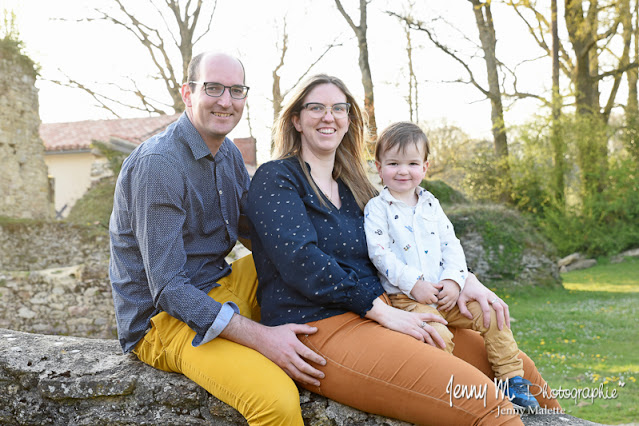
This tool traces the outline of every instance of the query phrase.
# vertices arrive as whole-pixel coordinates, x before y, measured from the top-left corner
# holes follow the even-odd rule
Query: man
[[[249,184],[249,177],[238,149],[226,136],[240,121],[248,92],[243,66],[238,59],[221,53],[205,53],[195,56],[189,65],[187,82],[180,88],[186,112],[162,133],[141,144],[124,162],[116,187],[110,224],[111,252],[110,273],[120,341],[124,352],[133,352],[145,363],[162,370],[182,373],[240,412],[250,424],[302,424],[297,388],[290,378],[318,386],[323,374],[306,361],[325,365],[324,359],[303,345],[296,334],[313,334],[317,329],[306,325],[289,324],[277,327],[259,325],[259,308],[255,299],[257,280],[251,255],[239,260],[230,267],[224,259],[241,235],[240,224]]]

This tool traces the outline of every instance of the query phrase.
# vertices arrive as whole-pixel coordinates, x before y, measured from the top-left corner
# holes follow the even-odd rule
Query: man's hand
[[[251,348],[261,353],[281,368],[294,380],[315,386],[320,386],[319,379],[324,378],[324,373],[311,366],[307,361],[311,361],[320,365],[326,365],[326,360],[311,350],[297,338],[297,334],[313,334],[317,332],[317,328],[302,324],[289,324],[273,327],[268,327],[250,320],[238,314],[234,314],[232,319],[219,336]]]
[[[461,313],[468,318],[472,320],[472,315],[467,309],[466,304],[475,299],[480,305],[484,315],[484,325],[487,329],[490,325],[490,307],[491,305],[496,314],[498,329],[502,331],[504,323],[510,329],[510,318],[508,305],[495,295],[496,294],[487,288],[478,280],[474,274],[469,273],[463,289],[457,301],[457,304]]]
[[[324,366],[326,362],[322,357],[311,350],[298,340],[297,334],[313,334],[317,332],[317,328],[302,324],[286,324],[276,327],[264,327],[262,343],[257,350],[283,369],[294,380],[316,386],[320,386],[319,379],[324,379],[324,373],[311,366],[307,361],[308,360]]]
[[[450,311],[455,305],[459,297],[460,293],[460,287],[454,280],[446,279],[439,282],[442,287],[439,293],[438,298],[438,309],[441,311]]]
[[[438,299],[438,295],[442,287],[438,284],[433,283],[422,280],[418,280],[414,286],[410,293],[417,302],[424,304],[428,304],[437,303]]]

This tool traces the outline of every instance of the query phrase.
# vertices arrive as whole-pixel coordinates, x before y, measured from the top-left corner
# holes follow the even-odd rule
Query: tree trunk
[[[590,1],[586,12],[582,0],[566,0],[565,9],[565,20],[568,33],[575,55],[575,62],[574,83],[577,118],[577,126],[580,131],[577,136],[578,142],[578,162],[581,170],[582,184],[582,190],[585,195],[603,191],[603,179],[607,164],[607,138],[600,139],[596,136],[600,133],[594,130],[602,123],[599,103],[598,80],[592,73],[597,73],[598,60],[593,64],[594,53],[596,54],[597,47],[595,38],[598,24],[597,14],[598,4],[597,0]]]
[[[405,32],[407,40],[407,45],[406,49],[407,53],[409,77],[409,91],[407,100],[409,107],[409,113],[411,122],[419,123],[418,102],[418,86],[416,77],[413,66],[413,52],[411,34],[409,25],[405,22]]]
[[[369,64],[367,40],[367,0],[360,0],[359,11],[360,9],[360,21],[359,25],[355,25],[351,18],[346,12],[343,7],[340,0],[334,0],[339,11],[352,29],[357,37],[359,50],[359,65],[361,73],[365,96],[364,103],[365,110],[368,116],[368,125],[371,141],[372,143],[377,137],[377,128],[375,115],[373,86],[371,70]]]
[[[625,114],[626,120],[626,135],[625,140],[626,148],[634,160],[639,164],[639,116],[638,93],[638,68],[631,68],[626,73],[628,81],[628,96]],[[635,26],[632,30],[633,36],[633,40],[634,62],[639,61],[639,1],[636,1],[633,13],[635,17]],[[630,16],[628,24],[632,25],[632,19]],[[624,22],[624,30],[626,24]]]
[[[592,51],[596,52],[597,10],[598,4],[597,0],[591,0],[586,14],[584,17],[583,0],[565,0],[565,18],[566,26],[576,59],[574,73],[575,97],[577,113],[581,115],[589,115],[598,114],[600,109],[598,87],[598,80],[592,76],[597,74],[596,66],[598,61],[592,64],[594,57]]]
[[[497,66],[496,51],[496,39],[490,4],[490,2],[483,3],[479,0],[468,0],[472,4],[484,56],[488,81],[489,91],[488,97],[491,103],[491,111],[492,131],[494,139],[494,148],[497,160],[497,174],[504,180],[500,197],[502,201],[507,202],[511,201],[511,189],[512,185],[508,160],[508,149],[502,101],[502,96]]]
[[[551,21],[552,43],[552,118],[551,141],[553,148],[554,168],[553,173],[554,193],[559,205],[563,206],[564,200],[564,183],[565,162],[564,157],[565,147],[564,142],[561,136],[560,123],[561,110],[562,100],[560,96],[559,77],[560,70],[559,55],[558,21],[557,16],[557,0],[551,0]]]

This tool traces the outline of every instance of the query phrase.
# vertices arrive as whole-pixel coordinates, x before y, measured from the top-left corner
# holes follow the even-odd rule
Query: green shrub
[[[109,219],[112,211],[115,186],[115,177],[103,179],[93,186],[75,203],[66,220],[68,222],[80,225],[94,225],[103,230],[108,229]]]
[[[15,13],[3,10],[3,18],[0,22],[0,58],[10,58],[17,63],[21,65],[21,72],[28,73],[34,78],[38,75],[40,67],[30,58],[24,53],[24,44],[20,37],[17,25]]]
[[[450,209],[447,214],[455,228],[456,235],[463,242],[465,237],[473,232],[481,235],[486,256],[484,260],[488,263],[490,275],[504,279],[516,279],[522,271],[522,258],[526,249],[534,249],[538,252],[546,253],[550,258],[554,257],[555,250],[548,242],[530,220],[515,210],[501,205],[491,204],[481,204],[477,205],[459,205]],[[472,268],[472,263],[478,259],[469,259],[469,264]]]
[[[558,208],[547,209],[538,219],[538,223],[543,232],[556,246],[561,256],[577,251],[593,256],[611,255],[639,245],[639,174],[632,159],[620,159],[612,162],[603,183],[605,187],[605,191],[584,196],[581,204],[564,209]]]
[[[456,190],[441,180],[430,180],[426,179],[421,182],[420,186],[433,194],[442,204],[447,205],[465,203],[467,203],[467,200],[462,193]]]

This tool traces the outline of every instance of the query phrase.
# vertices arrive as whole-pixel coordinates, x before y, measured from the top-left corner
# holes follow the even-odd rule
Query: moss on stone
[[[23,43],[8,35],[1,39],[0,40],[0,59],[7,60],[17,63],[22,68],[21,72],[26,73],[35,79],[39,73],[39,67],[33,60],[23,53]]]
[[[516,279],[523,271],[525,262],[523,258],[525,253],[536,253],[553,259],[555,253],[554,247],[546,241],[538,230],[523,216],[516,211],[500,205],[465,205],[454,206],[447,213],[455,228],[457,236],[463,241],[465,236],[475,232],[481,236],[483,248],[486,254],[483,260],[488,263],[491,274],[506,279]]]

